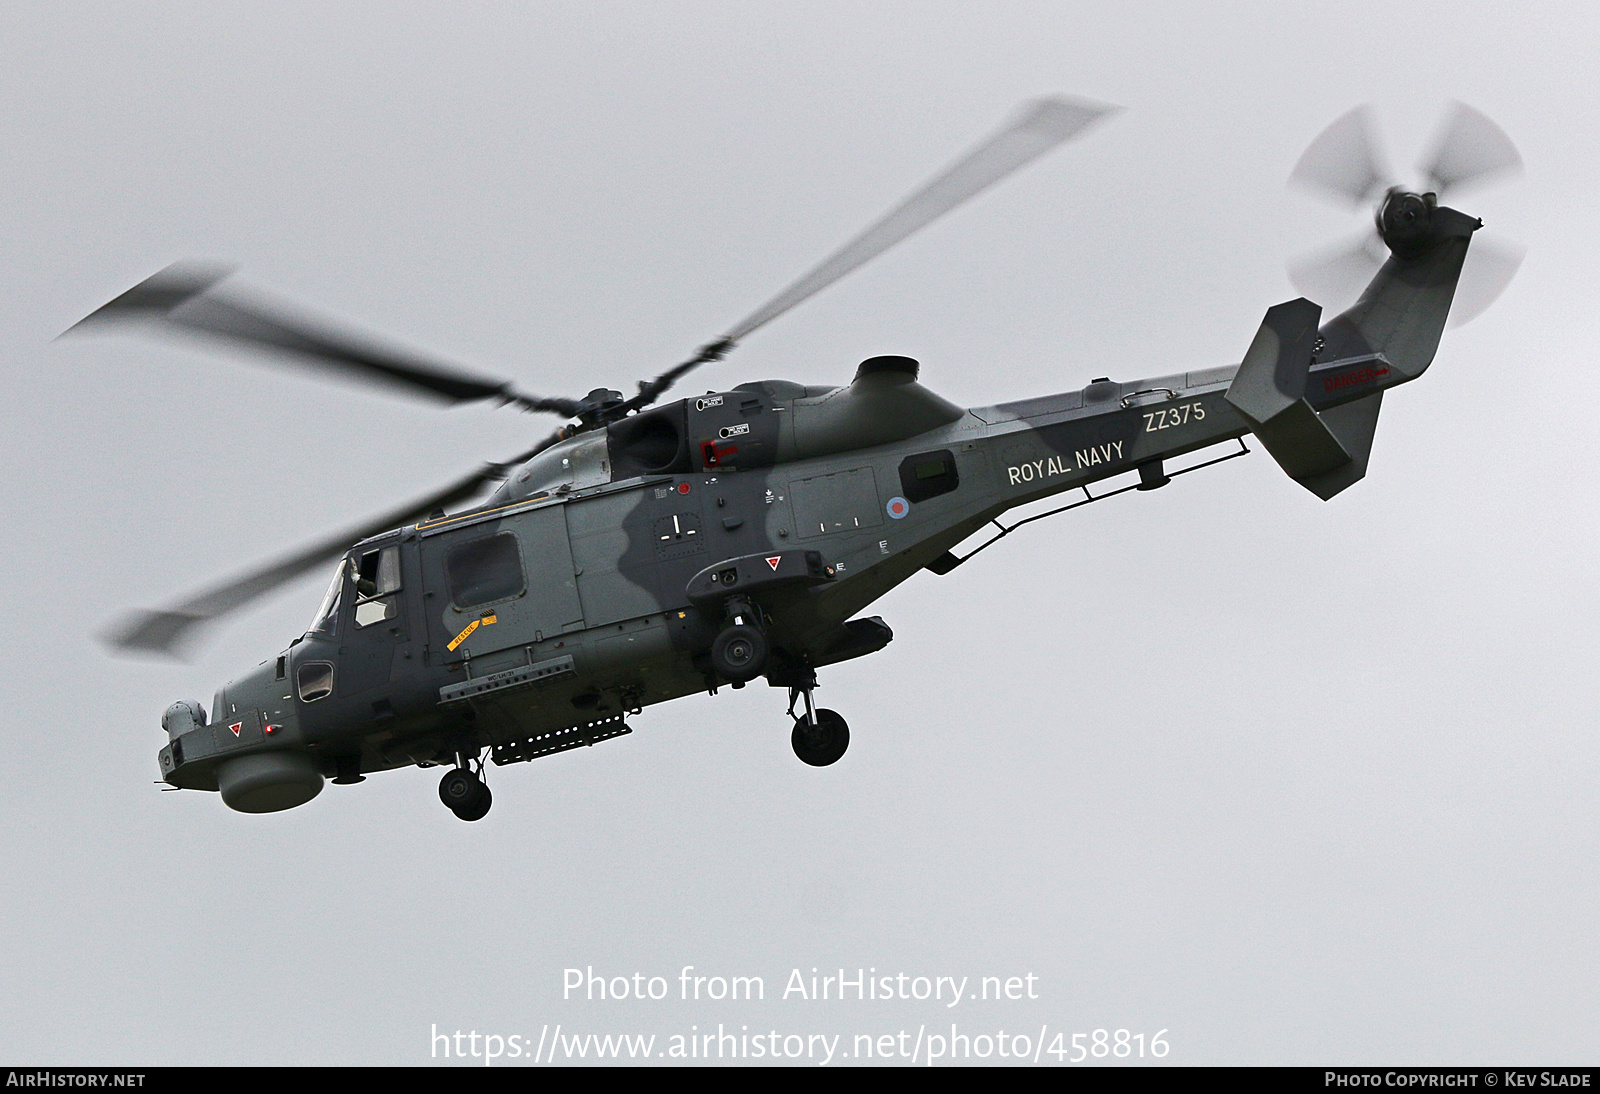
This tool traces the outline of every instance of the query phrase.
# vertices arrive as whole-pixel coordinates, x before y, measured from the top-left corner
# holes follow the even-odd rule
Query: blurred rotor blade
[[[1321,305],[1327,315],[1337,314],[1356,301],[1388,258],[1388,252],[1374,230],[1368,229],[1354,239],[1305,256],[1288,264],[1289,280],[1303,296]]]
[[[1486,239],[1481,231],[1474,236],[1459,280],[1448,321],[1450,327],[1459,327],[1471,321],[1488,308],[1502,293],[1518,270],[1527,250],[1522,245],[1492,237]]]
[[[722,338],[703,347],[691,358],[647,381],[639,381],[639,393],[624,402],[614,413],[621,417],[651,404],[666,390],[683,375],[702,364],[722,359],[736,345],[731,338]]]
[[[1477,110],[1458,101],[1451,104],[1430,154],[1419,165],[1431,189],[1440,194],[1521,170],[1522,160],[1507,134],[1493,121]]]
[[[503,463],[489,464],[435,492],[319,540],[302,549],[163,610],[142,610],[125,616],[105,632],[102,639],[116,652],[174,656],[195,638],[197,629],[277,588],[308,571],[335,560],[358,541],[408,523],[477,494],[488,482],[504,477],[512,469],[558,441],[564,434],[559,430],[531,450]]]
[[[1316,137],[1302,155],[1290,175],[1292,182],[1333,195],[1356,207],[1362,206],[1391,186],[1393,177],[1382,154],[1376,137],[1370,107],[1365,105],[1354,108],[1338,118]]]
[[[1096,121],[1120,108],[1081,99],[1045,98],[1026,105],[1014,120],[913,194],[893,210],[726,333],[724,343],[738,341],[1023,166],[1088,128]]]
[[[218,287],[232,270],[218,266],[186,262],[171,265],[101,307],[64,333],[70,334],[120,322],[155,321],[173,329],[249,347],[286,353],[316,367],[453,403],[493,398],[531,410],[576,416],[576,400],[527,396],[516,393],[508,382],[475,376],[451,365],[384,345],[372,339],[296,312],[287,306],[237,289]]]

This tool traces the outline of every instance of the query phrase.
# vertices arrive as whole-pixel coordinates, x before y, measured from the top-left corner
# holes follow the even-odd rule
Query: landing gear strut
[[[791,745],[798,758],[806,764],[818,767],[831,765],[843,756],[849,745],[849,728],[844,718],[832,710],[815,708],[812,696],[813,684],[809,686],[790,687],[789,715],[793,715],[796,702],[803,698],[805,712],[797,718],[791,735]]]
[[[464,821],[475,821],[483,818],[488,812],[492,804],[492,794],[481,777],[481,761],[477,773],[473,770],[466,755],[458,754],[457,759],[458,766],[444,775],[439,786],[439,795],[442,803]]]

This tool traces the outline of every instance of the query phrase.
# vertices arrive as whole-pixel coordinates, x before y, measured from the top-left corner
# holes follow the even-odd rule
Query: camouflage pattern
[[[489,747],[498,762],[513,762],[626,733],[625,715],[722,684],[707,657],[733,596],[761,617],[772,651],[764,673],[773,686],[802,686],[818,668],[880,649],[893,635],[881,621],[857,618],[870,604],[1010,509],[1133,471],[1160,486],[1168,461],[1254,433],[1291,476],[1326,499],[1363,476],[1382,392],[1419,376],[1432,360],[1476,220],[1441,207],[1422,236],[1386,237],[1394,253],[1357,305],[1318,328],[1317,306],[1302,300],[1272,308],[1242,364],[1119,382],[1103,379],[1064,394],[961,410],[918,384],[916,362],[894,357],[869,359],[847,387],[823,389],[770,380],[676,401],[566,440],[529,461],[481,508],[408,526],[360,543],[349,553],[336,617],[219,692],[208,722],[196,704],[174,705],[162,774],[173,786],[224,790],[234,808],[281,808],[315,794],[314,772],[347,780],[399,765],[446,763]],[[289,754],[301,768],[232,766],[236,758]],[[249,797],[253,786],[275,778],[284,794]]]

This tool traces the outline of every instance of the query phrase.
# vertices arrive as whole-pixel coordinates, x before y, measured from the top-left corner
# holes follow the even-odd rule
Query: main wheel
[[[740,683],[752,680],[760,675],[767,658],[768,644],[764,634],[756,627],[746,624],[735,624],[726,628],[716,637],[711,649],[712,667],[718,675],[731,682]]]
[[[797,719],[791,737],[791,743],[796,756],[808,765],[820,767],[831,765],[843,756],[849,745],[849,728],[843,717],[831,710],[819,708],[816,712],[817,725],[813,726],[803,717]]]
[[[475,773],[466,768],[455,768],[444,775],[439,785],[439,795],[442,803],[448,808],[456,812],[475,806],[480,797],[487,797],[487,788]]]
[[[489,811],[492,804],[492,795],[489,788],[480,781],[478,784],[479,796],[475,802],[452,810],[459,819],[470,822],[482,819]]]

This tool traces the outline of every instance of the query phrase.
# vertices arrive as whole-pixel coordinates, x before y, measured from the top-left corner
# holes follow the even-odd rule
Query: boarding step
[[[462,702],[489,694],[498,694],[530,687],[575,674],[572,655],[558,657],[445,686],[440,689],[440,705]]]

